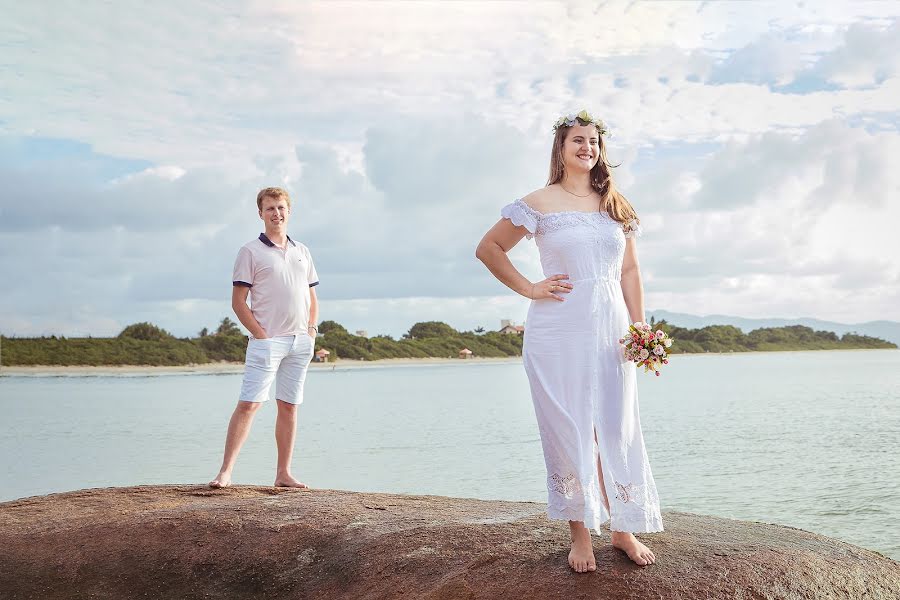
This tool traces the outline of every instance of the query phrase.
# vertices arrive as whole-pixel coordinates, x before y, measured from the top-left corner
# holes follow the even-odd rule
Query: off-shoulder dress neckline
[[[591,215],[594,214],[607,215],[607,211],[586,211],[572,210],[564,211],[542,212],[528,205],[521,197],[515,200],[522,204],[527,210],[532,212],[540,217],[548,217],[560,215],[579,214]]]

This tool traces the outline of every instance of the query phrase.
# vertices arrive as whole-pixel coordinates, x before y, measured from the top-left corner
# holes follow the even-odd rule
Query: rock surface
[[[125,598],[339,598],[343,599],[410,598],[436,600],[496,598],[739,599],[900,599],[900,564],[874,552],[793,528],[677,513],[665,513],[666,532],[639,536],[657,553],[658,564],[640,569],[602,538],[593,538],[599,571],[576,576],[567,566],[568,527],[546,519],[543,504],[331,491],[284,490],[267,487],[235,487],[216,491],[196,486],[163,486],[89,490],[0,503],[0,596],[4,599]]]

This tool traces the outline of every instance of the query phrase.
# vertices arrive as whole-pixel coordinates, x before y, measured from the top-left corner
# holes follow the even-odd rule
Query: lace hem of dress
[[[611,517],[597,498],[589,498],[585,493],[581,482],[574,474],[562,475],[558,473],[548,475],[547,483],[550,494],[548,501],[547,513],[551,519],[584,522],[590,527],[598,530],[602,524],[608,521],[612,531],[639,532],[649,533],[663,530],[661,515],[655,486],[645,484],[625,483],[614,481],[615,494],[608,498],[614,504]]]
[[[614,480],[615,492],[615,499],[624,504],[629,504],[643,510],[646,505],[657,506],[655,485],[652,489],[647,484],[623,483]],[[548,476],[547,485],[549,491],[558,494],[568,500],[582,494],[584,490],[580,480],[573,472],[564,476],[558,473],[553,473]]]
[[[609,525],[610,531],[618,532],[641,533],[651,533],[664,531],[664,529],[660,515],[649,515],[644,518],[633,517],[629,516],[615,516],[610,520]]]
[[[637,533],[651,533],[664,531],[661,517],[659,513],[647,515],[615,515],[610,518],[603,509],[598,513],[582,507],[560,506],[547,505],[547,512],[548,519],[554,520],[583,522],[587,527],[595,530],[599,535],[603,525],[608,524],[610,531]]]
[[[609,521],[608,515],[595,513],[583,507],[548,505],[546,511],[548,518],[553,520],[582,522],[588,527],[595,530],[599,533],[603,524]]]
[[[662,530],[662,522],[658,498],[655,485],[645,484],[625,483],[614,481],[615,493],[614,498],[616,505],[610,527],[613,531],[649,532]]]

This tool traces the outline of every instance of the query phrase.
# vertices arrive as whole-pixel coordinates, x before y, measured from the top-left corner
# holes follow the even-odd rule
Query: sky
[[[373,334],[402,335],[415,321],[442,320],[459,329],[499,328],[501,318],[523,322],[529,302],[494,280],[473,254],[480,238],[497,220],[502,206],[546,184],[553,124],[560,115],[586,109],[605,120],[615,181],[637,210],[645,231],[638,242],[647,310],[754,317],[811,317],[847,323],[900,318],[900,164],[900,3],[896,2],[495,2],[185,2],[0,2],[0,280],[0,332],[6,335],[114,335],[131,322],[150,321],[184,337],[231,316],[231,270],[238,248],[263,230],[254,203],[258,188],[283,185],[294,198],[289,234],[309,246],[320,276],[321,317]],[[535,243],[524,240],[509,253],[517,267],[532,280],[542,279]]]

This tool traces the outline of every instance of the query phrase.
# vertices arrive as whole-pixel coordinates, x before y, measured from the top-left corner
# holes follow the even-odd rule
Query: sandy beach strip
[[[243,373],[245,363],[229,362],[212,363],[172,366],[127,365],[90,366],[84,365],[61,366],[55,365],[13,366],[0,366],[0,376],[25,376],[42,377],[65,376],[143,376],[193,374],[201,375],[218,374],[238,374]],[[322,363],[312,362],[310,368],[316,370],[338,370],[397,367],[457,366],[487,364],[519,364],[522,358],[510,357],[458,359],[448,358],[403,358],[368,361],[340,359],[334,362]]]
[[[242,374],[244,369],[244,363],[230,362],[172,366],[126,365],[93,366],[77,365],[70,366],[48,365],[22,366],[10,366],[0,365],[0,376],[34,377],[109,376],[151,376],[195,374],[199,375],[222,374]],[[522,359],[519,355],[510,357],[474,357],[470,359],[444,358],[408,358],[382,359],[371,361],[340,359],[334,362],[320,363],[309,363],[312,370],[333,371],[394,367],[464,366],[494,364],[521,364]],[[801,352],[884,352],[886,349],[832,349],[828,350],[793,350],[713,353],[714,352],[675,354],[670,358],[679,360],[692,357],[708,357],[713,356],[730,357]],[[888,349],[894,353],[899,350]]]

